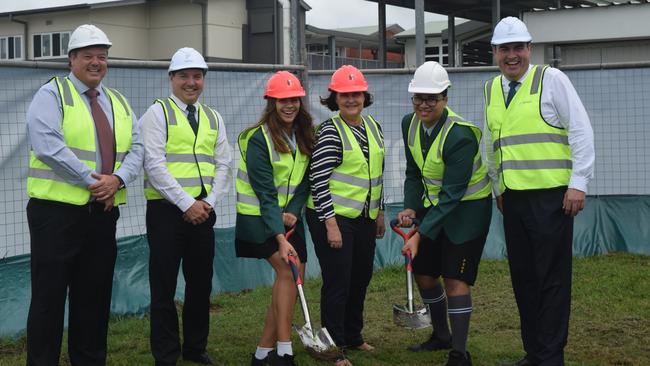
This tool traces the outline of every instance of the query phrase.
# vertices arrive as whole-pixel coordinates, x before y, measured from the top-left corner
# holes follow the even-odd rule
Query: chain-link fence
[[[634,67],[603,69],[573,69],[565,71],[574,84],[590,116],[595,135],[596,151],[596,176],[589,186],[589,195],[650,195],[650,146],[650,133],[646,127],[650,121],[650,104],[645,102],[650,92],[650,67]],[[65,68],[32,64],[35,67],[19,67],[14,64],[0,64],[0,174],[2,205],[0,211],[0,258],[29,253],[29,236],[25,211],[27,197],[25,188],[29,149],[26,136],[25,121],[26,111],[36,90],[52,76],[68,74]],[[201,101],[216,108],[225,120],[227,135],[233,149],[233,170],[237,170],[239,159],[236,138],[239,132],[257,121],[265,104],[262,95],[266,81],[274,70],[273,66],[239,65],[230,67],[211,65],[218,69],[207,74],[206,87]],[[411,109],[407,86],[413,71],[396,70],[376,70],[365,72],[375,101],[365,112],[373,115],[383,127],[386,150],[385,196],[388,202],[401,202],[404,168],[400,121]],[[105,80],[106,84],[119,90],[128,98],[136,114],[141,115],[155,99],[169,95],[168,77],[162,63],[131,63],[122,61],[113,63]],[[449,93],[449,106],[458,113],[482,127],[484,105],[482,93],[483,82],[497,73],[495,68],[470,68],[450,71],[452,86]],[[118,237],[145,234],[144,203],[141,177],[136,183],[129,185],[128,204],[121,208],[121,217],[118,224]],[[318,103],[318,97],[326,95],[330,74],[323,72],[310,72],[307,81],[310,109],[316,122],[324,121],[331,113]],[[218,227],[233,227],[235,220],[234,181],[230,193],[216,208]]]

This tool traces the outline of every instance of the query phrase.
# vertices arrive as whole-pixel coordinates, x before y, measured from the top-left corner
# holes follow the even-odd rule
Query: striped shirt
[[[322,123],[317,134],[317,142],[313,152],[309,172],[309,176],[314,204],[319,220],[323,221],[327,219],[335,216],[331,194],[329,187],[329,180],[334,169],[342,163],[343,153],[342,141],[336,128],[332,120],[328,120]],[[348,125],[360,146],[367,162],[369,158],[368,140],[365,129],[364,124],[357,126]],[[369,217],[368,213],[370,200],[370,192],[369,192],[363,209],[362,216]],[[384,210],[383,192],[382,190],[380,202],[380,210]],[[383,133],[378,123],[380,136],[383,140]],[[384,162],[382,162],[382,169],[383,171]]]

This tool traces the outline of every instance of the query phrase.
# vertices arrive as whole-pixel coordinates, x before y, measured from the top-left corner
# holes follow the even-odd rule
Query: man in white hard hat
[[[185,47],[178,50],[172,57],[168,71],[172,93],[169,97],[156,100],[141,118],[145,148],[145,196],[147,200],[146,225],[150,251],[149,272],[151,295],[151,349],[157,365],[175,365],[181,353],[183,359],[209,365],[216,364],[206,350],[209,327],[209,301],[213,274],[215,206],[227,193],[231,184],[231,155],[223,119],[218,112],[198,100],[203,91],[208,66],[200,53],[193,49]],[[181,260],[186,285],[183,312],[183,345],[180,344],[178,320],[174,299]]]
[[[28,136],[31,149],[27,185],[29,200],[27,214],[30,231],[32,297],[27,324],[27,365],[58,365],[63,329],[65,301],[69,299],[68,352],[72,365],[104,365],[106,361],[106,341],[114,266],[116,258],[116,223],[119,216],[118,205],[126,202],[126,185],[135,180],[142,166],[143,148],[135,115],[122,94],[104,85],[102,81],[107,72],[108,49],[112,45],[105,33],[95,26],[86,24],[78,27],[71,35],[68,46],[68,55],[71,71],[67,77],[54,77],[37,91],[27,113]]]
[[[470,290],[476,279],[480,260],[490,224],[492,205],[490,182],[479,152],[481,130],[452,111],[448,106],[448,89],[451,84],[446,71],[438,62],[429,61],[417,68],[408,89],[412,96],[413,113],[406,114],[401,122],[406,158],[406,178],[404,184],[404,210],[397,215],[398,223],[404,226],[411,226],[415,217],[420,221],[419,232],[409,239],[402,251],[406,255],[410,252],[413,257],[413,271],[422,298],[430,312],[433,331],[429,339],[421,344],[408,347],[412,352],[451,349],[446,366],[472,365],[471,357],[466,348],[472,305]],[[444,280],[444,290],[440,280],[441,276]],[[447,322],[449,317],[450,330]]]
[[[567,341],[571,294],[572,250],[573,218],[584,208],[587,186],[593,175],[594,154],[593,133],[587,113],[576,91],[566,75],[557,69],[546,66],[530,64],[532,38],[523,22],[512,16],[501,20],[494,29],[492,43],[494,58],[502,73],[486,83],[484,90],[486,103],[486,150],[497,198],[497,206],[503,215],[506,244],[513,288],[520,315],[521,335],[526,356],[514,365],[564,365],[563,351]]]

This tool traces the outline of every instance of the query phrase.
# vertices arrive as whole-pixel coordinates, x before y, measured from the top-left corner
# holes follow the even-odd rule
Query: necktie
[[[91,111],[95,126],[101,159],[101,174],[112,174],[113,170],[115,155],[115,148],[113,132],[109,123],[107,116],[101,108],[97,100],[97,97],[99,93],[96,89],[89,89],[84,93],[89,97],[90,101]]]
[[[519,82],[515,81],[511,81],[509,84],[509,90],[506,101],[506,106],[507,108],[509,104],[512,99],[516,93],[517,89],[516,88],[519,84]]]
[[[188,112],[187,117],[190,124],[193,130],[195,135],[198,133],[198,123],[196,120],[195,115],[196,107],[193,105],[187,105],[187,110]]]

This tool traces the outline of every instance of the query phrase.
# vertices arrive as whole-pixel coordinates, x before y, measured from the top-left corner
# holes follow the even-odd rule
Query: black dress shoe
[[[525,357],[520,360],[514,363],[503,363],[498,366],[534,366],[535,364],[533,363]]]
[[[260,360],[256,358],[254,353],[252,354],[251,355],[251,361],[250,365],[253,366],[263,366],[268,365],[268,361],[269,357],[268,356],[261,360]]]
[[[448,359],[446,366],[472,366],[471,356],[469,352],[464,353],[456,350],[452,350],[449,354]]]
[[[442,350],[451,349],[451,339],[447,340],[443,340],[439,338],[434,332],[427,341],[423,342],[423,343],[410,346],[407,347],[408,350],[413,352],[426,351]]]
[[[268,356],[268,364],[272,366],[295,366],[294,356],[286,354],[282,356],[280,356],[275,352],[277,351],[271,351]]]
[[[184,360],[206,365],[216,366],[217,364],[214,360],[207,352],[204,352],[199,354],[193,355],[183,355]]]

